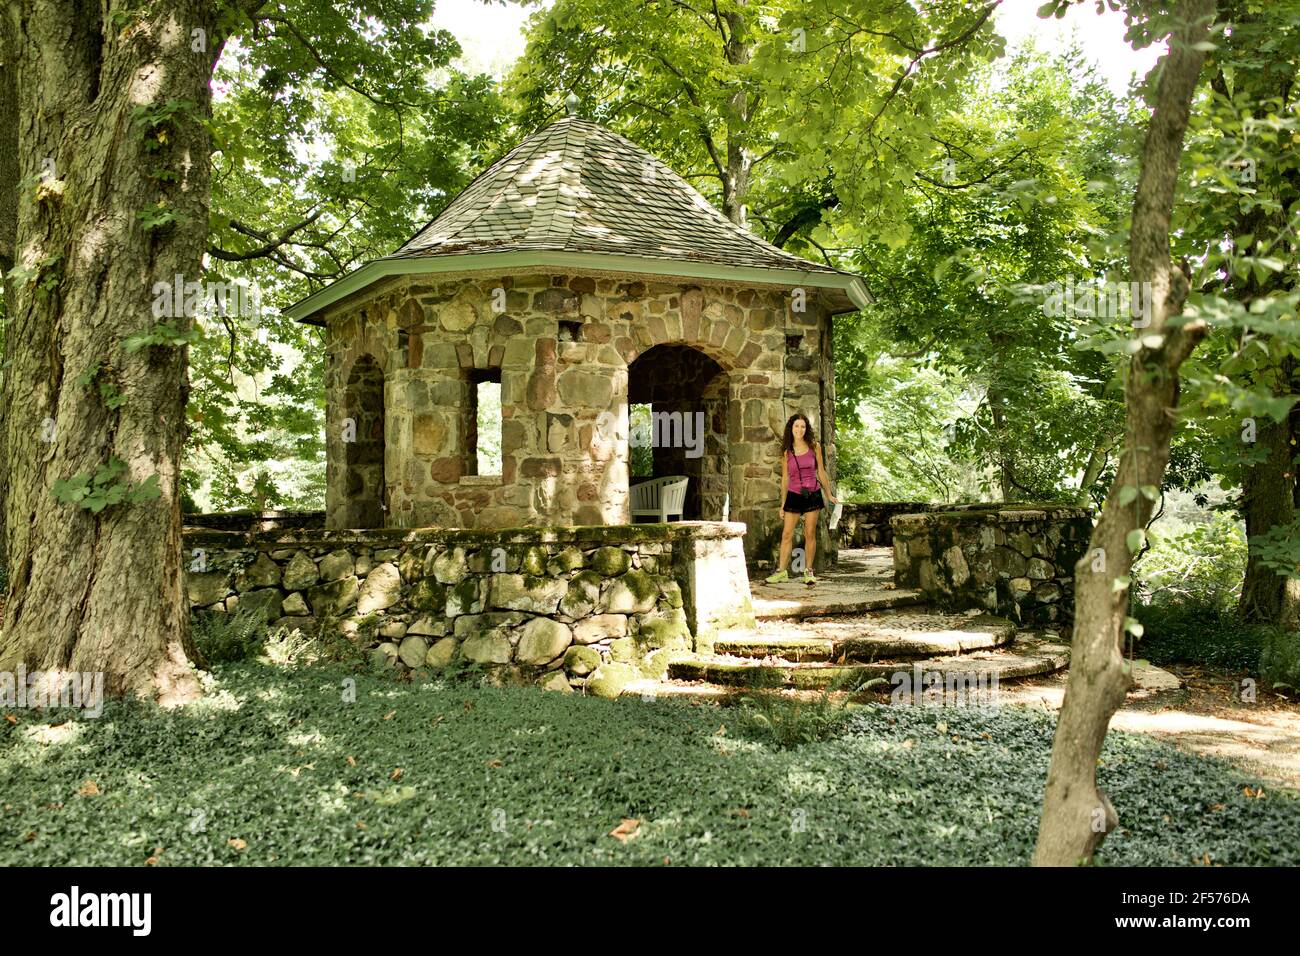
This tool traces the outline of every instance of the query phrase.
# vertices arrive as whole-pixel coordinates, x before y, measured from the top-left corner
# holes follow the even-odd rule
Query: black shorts
[[[807,494],[802,494],[788,490],[783,508],[785,512],[802,514],[820,510],[825,507],[821,491],[817,489]]]

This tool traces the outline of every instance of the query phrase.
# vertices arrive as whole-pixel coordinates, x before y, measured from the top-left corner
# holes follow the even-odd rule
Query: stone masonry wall
[[[708,646],[708,638],[720,625],[753,622],[740,539],[744,529],[736,524],[676,524],[568,529],[457,530],[283,531],[245,533],[187,528],[184,534],[187,594],[192,611],[229,614],[244,606],[258,608],[272,625],[311,631],[320,623],[336,628],[381,663],[404,669],[439,669],[458,657],[492,667],[501,676],[539,681],[560,691],[577,687],[605,696],[614,696],[636,676],[664,676],[670,653]],[[702,587],[702,580],[738,579],[743,588]]]
[[[1091,509],[1069,506],[1020,504],[961,506],[919,514],[898,515],[892,519],[895,582],[900,588],[920,589],[934,605],[954,609],[981,607],[1021,623],[1069,622],[1073,617],[1074,566],[1086,549],[1092,527]]]
[[[863,503],[845,503],[837,530],[839,547],[845,548],[888,547],[893,545],[893,535],[890,522],[895,515],[921,513],[949,506],[921,502],[867,502]]]
[[[327,527],[341,528],[360,510],[351,505],[344,422],[369,420],[363,410],[349,407],[349,382],[355,365],[371,357],[384,372],[384,525],[394,527],[501,527],[621,524],[629,521],[626,407],[631,363],[657,345],[686,345],[711,358],[722,370],[722,381],[711,382],[705,410],[711,423],[725,424],[725,445],[716,433],[710,453],[724,475],[703,474],[695,498],[704,519],[720,519],[722,501],[729,501],[729,518],[747,524],[746,553],[759,555],[779,530],[780,436],[787,416],[798,408],[810,415],[826,449],[828,472],[834,476],[834,441],[829,319],[814,290],[795,298],[789,288],[725,285],[704,280],[650,281],[619,274],[560,275],[525,272],[517,275],[401,276],[378,283],[322,313],[327,329]],[[467,417],[474,382],[501,375],[503,465],[500,477],[466,474]],[[834,541],[822,546],[822,557],[832,557]],[[619,428],[599,428],[612,417]]]

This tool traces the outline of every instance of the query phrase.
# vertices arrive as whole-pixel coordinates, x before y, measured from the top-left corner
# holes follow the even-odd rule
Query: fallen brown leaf
[[[617,838],[621,843],[625,843],[638,832],[640,821],[636,819],[623,819],[608,835]]]
[[[247,845],[246,841],[240,838],[231,838],[227,841],[229,845],[238,851],[242,851],[246,849]]]
[[[486,762],[486,766],[490,768],[499,768],[503,766],[502,762],[498,759],[493,759]]]
[[[345,759],[349,766],[355,767],[357,764],[356,759],[350,755]]]
[[[96,782],[92,780],[86,780],[81,786],[78,792],[80,796],[95,796],[100,795],[100,790]]]
[[[398,767],[394,769],[394,770],[390,776],[390,780],[398,780],[402,776],[404,772],[403,768]]]
[[[385,715],[382,719],[386,721],[390,720],[396,713],[396,710],[392,710]]]
[[[4,718],[8,723],[12,724],[16,724],[18,721],[16,715],[5,713]]]

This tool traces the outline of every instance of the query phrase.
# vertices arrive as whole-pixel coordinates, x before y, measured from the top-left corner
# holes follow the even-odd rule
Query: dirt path
[[[1245,675],[1193,666],[1172,666],[1151,671],[1143,682],[1149,685],[1172,684],[1155,678],[1171,673],[1183,686],[1143,686],[1130,693],[1124,706],[1111,721],[1111,729],[1151,734],[1190,751],[1229,760],[1251,774],[1300,790],[1300,702],[1255,688],[1256,702],[1240,699]],[[1000,700],[1059,711],[1067,679],[1063,673],[1001,686]]]

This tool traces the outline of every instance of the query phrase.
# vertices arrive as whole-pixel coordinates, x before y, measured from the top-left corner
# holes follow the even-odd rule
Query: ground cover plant
[[[1055,718],[1035,710],[868,706],[852,708],[833,738],[790,747],[740,731],[738,709],[632,697],[612,703],[572,695],[451,681],[404,683],[337,665],[279,668],[262,660],[219,666],[202,702],[169,712],[148,704],[110,701],[97,721],[23,712],[0,722],[0,863],[74,865],[496,864],[785,865],[1024,865],[1032,853]],[[1097,865],[1300,864],[1300,807],[1294,794],[1248,779],[1229,766],[1146,738],[1112,732],[1099,771],[1122,821],[1097,855]]]

